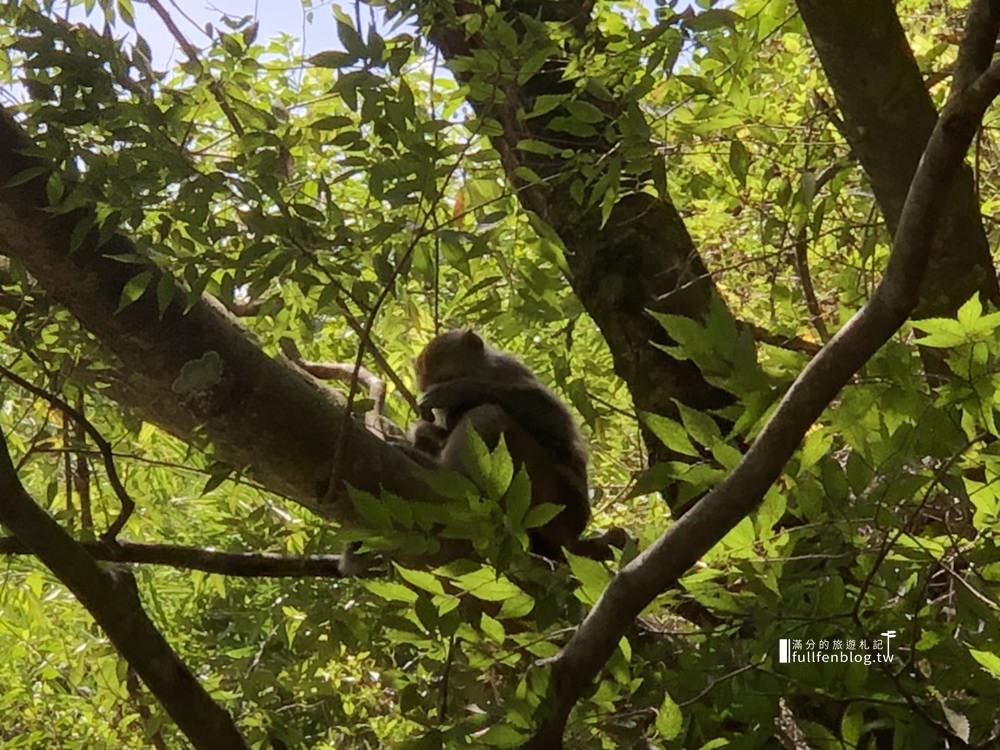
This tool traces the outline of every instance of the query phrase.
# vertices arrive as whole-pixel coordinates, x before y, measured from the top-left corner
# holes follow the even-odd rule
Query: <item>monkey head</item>
[[[464,329],[445,332],[437,336],[428,343],[415,360],[416,381],[418,389],[423,393],[435,384],[479,373],[487,363],[488,353],[486,345],[482,338],[471,329]]]

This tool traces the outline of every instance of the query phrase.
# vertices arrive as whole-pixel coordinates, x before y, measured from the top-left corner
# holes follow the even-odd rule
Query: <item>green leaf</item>
[[[480,489],[462,473],[443,469],[420,469],[418,473],[421,479],[437,493],[446,498],[457,500],[480,495]]]
[[[228,468],[218,472],[214,472],[209,478],[202,489],[202,495],[205,495],[218,487],[227,480],[232,473],[232,469]]]
[[[863,708],[853,703],[847,707],[841,720],[840,730],[843,741],[850,747],[858,747],[862,735],[864,723],[864,717]]]
[[[57,204],[64,193],[64,185],[61,178],[57,172],[51,172],[46,183],[46,199],[49,205],[53,205]]]
[[[532,110],[526,117],[529,119],[548,113],[557,107],[566,100],[566,94],[544,94],[537,97],[534,101]]]
[[[606,567],[602,563],[585,557],[577,556],[567,552],[566,557],[574,576],[580,584],[579,595],[584,604],[593,605],[604,591],[611,579],[611,575]]]
[[[680,708],[672,698],[669,693],[665,693],[662,701],[657,713],[655,724],[656,729],[661,738],[668,741],[675,739],[679,736],[683,725],[683,717]]]
[[[1000,680],[1000,656],[988,651],[978,650],[969,648],[969,653],[993,678]]]
[[[79,249],[90,232],[94,227],[95,216],[91,213],[86,213],[75,224],[71,233],[69,244],[69,252],[72,253]]]
[[[494,724],[487,729],[481,732],[475,733],[472,736],[479,744],[492,747],[514,747],[522,743],[529,736],[524,732],[519,730],[508,724]]]
[[[502,644],[506,638],[506,633],[502,623],[485,613],[481,613],[480,628],[491,640],[498,644]]]
[[[133,5],[131,0],[117,0],[117,5],[118,11],[123,21],[130,27],[135,28],[135,14]]]
[[[823,461],[820,468],[824,487],[830,501],[838,504],[846,501],[849,495],[849,485],[845,471],[835,458],[830,457]]]
[[[646,469],[639,477],[628,497],[635,497],[661,490],[680,478],[682,472],[678,472],[675,466],[675,462],[660,462]]]
[[[566,116],[556,116],[549,121],[548,126],[551,130],[568,133],[572,135],[584,138],[596,135],[597,132],[592,125],[572,117]]]
[[[131,278],[124,286],[121,293],[118,306],[116,310],[116,314],[136,301],[143,295],[152,280],[153,276],[152,271],[143,271]]]
[[[418,600],[419,596],[416,592],[405,586],[396,582],[373,580],[363,580],[363,586],[373,594],[387,601],[396,601],[408,604],[413,604]]]
[[[536,139],[523,139],[517,142],[516,149],[531,153],[535,153],[541,155],[555,155],[559,153],[559,149],[543,141]]]
[[[490,497],[499,499],[506,487],[499,489],[494,485],[492,475],[492,456],[484,441],[474,429],[466,430],[466,438],[465,443],[462,447],[462,461],[465,472],[480,489]]]
[[[674,398],[674,403],[678,408],[686,433],[701,445],[707,448],[711,448],[722,439],[721,431],[718,425],[712,417],[705,413],[693,409]]]
[[[741,185],[746,187],[746,180],[749,168],[750,156],[749,152],[741,140],[734,138],[730,143],[728,160],[731,171]]]
[[[709,31],[725,27],[732,29],[743,19],[740,15],[731,10],[723,8],[714,8],[695,15],[684,20],[684,25],[694,31]]]
[[[464,575],[453,578],[455,586],[484,601],[500,601],[523,594],[522,590],[503,575],[498,576],[496,572],[487,567],[483,567]]]
[[[542,527],[564,510],[564,506],[552,503],[542,503],[531,508],[524,517],[524,527],[528,529]]]
[[[337,25],[338,36],[346,51],[351,54],[357,59],[367,56],[367,47],[359,32],[350,24],[338,18]]]
[[[534,608],[535,602],[534,598],[522,591],[519,592],[502,600],[501,609],[497,616],[502,619],[516,619],[523,618],[530,614]]]
[[[349,493],[353,504],[360,516],[374,529],[383,530],[393,529],[393,525],[390,514],[379,499],[369,493],[357,490],[352,488]]]
[[[506,493],[506,504],[508,519],[515,530],[525,529],[525,517],[531,504],[531,482],[526,470],[522,465],[511,482]]]
[[[497,447],[491,454],[489,478],[491,496],[498,499],[504,495],[510,486],[514,471],[513,462],[506,444],[506,436],[502,435]]]
[[[169,274],[164,273],[160,275],[156,290],[158,313],[161,320],[173,299],[175,289],[174,280]]]
[[[3,187],[8,188],[15,187],[26,183],[37,177],[45,174],[49,172],[50,168],[46,166],[34,166],[21,171],[12,176],[8,181],[4,183]]]
[[[336,50],[331,50],[315,54],[308,58],[308,62],[312,65],[317,67],[337,69],[350,66],[357,61],[357,58],[349,53]]]
[[[336,130],[353,125],[352,119],[348,117],[340,115],[332,115],[330,116],[322,117],[311,123],[309,127],[316,130],[325,131]]]
[[[688,438],[684,428],[681,424],[670,418],[642,411],[640,418],[661,442],[670,449],[685,455],[696,457],[700,455]]]
[[[584,101],[577,100],[573,101],[567,101],[564,105],[574,119],[586,123],[592,124],[600,122],[605,119],[605,115],[598,107],[591,103]]]
[[[824,430],[820,429],[814,429],[807,434],[802,447],[800,462],[800,471],[805,471],[815,465],[818,461],[829,453],[831,449],[833,440],[831,435]]]
[[[441,595],[445,593],[444,589],[440,581],[433,573],[406,568],[394,562],[393,565],[402,578],[412,585],[417,587],[432,594]]]

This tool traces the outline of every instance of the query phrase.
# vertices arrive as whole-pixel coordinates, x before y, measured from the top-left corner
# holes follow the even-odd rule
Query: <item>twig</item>
[[[811,321],[820,338],[824,343],[829,340],[830,335],[823,318],[822,310],[815,292],[808,260],[808,230],[809,222],[805,220],[794,241],[794,253],[796,264],[796,269],[802,289],[806,304],[811,316]],[[840,164],[831,164],[816,177],[814,196],[839,172],[843,169],[844,165]]]
[[[785,336],[776,334],[761,326],[753,323],[743,322],[751,331],[755,340],[777,347],[811,355],[818,353],[822,347],[820,344],[814,343],[797,336]]]
[[[121,541],[111,545],[97,541],[78,543],[96,560],[169,566],[180,569],[196,570],[234,577],[257,578],[313,577],[326,578],[341,578],[340,555],[322,555],[296,556],[262,552],[229,552],[189,546]],[[17,537],[2,537],[0,541],[0,555],[24,555],[33,554],[27,544]]]
[[[36,396],[45,400],[76,422],[94,441],[102,457],[109,482],[121,505],[120,512],[113,522],[101,536],[105,542],[113,543],[117,535],[128,521],[135,507],[134,502],[125,488],[117,472],[111,445],[81,411],[72,406],[60,397],[33,384],[0,364],[0,374]]]
[[[356,371],[352,364],[331,362],[325,363],[303,360],[295,342],[285,336],[279,343],[283,353],[289,360],[316,378],[323,380],[337,380],[349,383],[355,377],[368,388],[369,397],[373,403],[372,407],[366,412],[365,419],[366,426],[377,435],[384,438],[384,432],[381,422],[384,410],[386,391],[385,383],[366,368],[362,367]]]
[[[83,547],[75,542],[29,495],[18,478],[4,438],[0,434],[0,522],[30,549],[75,596],[88,611],[118,651],[134,669],[197,750],[248,750],[249,746],[230,715],[213,700],[149,618],[142,605],[134,578],[126,569],[100,566]]]
[[[186,38],[165,9],[158,0],[145,0],[161,19],[168,30],[181,47],[188,59],[202,71],[206,71],[199,58],[199,52]],[[208,87],[213,96],[235,132],[239,136],[244,136],[244,129],[236,114],[224,96],[219,81],[206,72],[209,82]]]
[[[450,677],[451,670],[454,658],[454,653],[456,646],[456,638],[453,633],[449,640],[448,649],[441,680],[440,701],[438,719],[439,724],[443,725],[447,723],[448,707],[448,700]]]
[[[78,446],[74,479],[80,502],[81,516],[81,527],[87,530],[94,529],[91,495],[90,466],[86,444],[86,432],[80,423],[74,422],[75,438]],[[82,392],[77,396],[77,410],[84,413],[84,398]]]

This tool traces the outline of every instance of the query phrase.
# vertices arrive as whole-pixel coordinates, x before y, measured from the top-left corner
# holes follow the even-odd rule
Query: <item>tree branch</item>
[[[113,542],[134,511],[135,503],[124,486],[118,474],[111,445],[88,419],[81,410],[75,408],[56,394],[51,393],[31,383],[4,366],[0,364],[0,374],[36,396],[45,400],[75,422],[82,430],[93,439],[102,458],[109,483],[121,505],[119,514],[101,537],[104,542]]]
[[[126,379],[114,393],[143,417],[189,442],[210,440],[222,460],[244,469],[273,492],[292,498],[314,511],[349,525],[358,520],[346,491],[347,485],[379,495],[383,488],[401,497],[434,502],[436,496],[418,475],[415,462],[378,438],[348,416],[341,397],[285,360],[268,358],[253,338],[220,303],[205,295],[188,304],[188,291],[174,283],[170,303],[161,313],[154,290],[163,286],[163,271],[150,261],[140,265],[119,263],[116,256],[142,257],[142,251],[118,233],[100,246],[96,229],[70,254],[70,238],[79,222],[96,223],[92,210],[83,209],[56,216],[46,211],[45,175],[14,187],[3,187],[13,176],[41,163],[26,155],[28,143],[17,125],[5,112],[0,112],[0,253],[17,258],[56,301],[62,303],[121,363]],[[152,274],[147,292],[123,309],[118,309],[124,288],[137,272]],[[335,487],[328,491],[332,459],[341,429],[346,431],[343,467]],[[191,387],[185,374],[193,369],[208,370],[210,378]]]
[[[365,421],[367,427],[381,437],[384,437],[381,421],[384,410],[386,391],[385,383],[366,368],[362,366],[357,368],[351,364],[330,362],[326,363],[307,361],[303,359],[295,343],[290,338],[284,337],[279,343],[283,353],[288,359],[314,377],[323,380],[336,380],[349,383],[355,378],[368,389],[369,398],[372,402],[372,407],[366,412]]]
[[[305,577],[342,578],[339,568],[340,555],[293,556],[274,553],[227,552],[187,546],[120,541],[114,545],[98,542],[78,542],[94,560],[159,565],[236,577],[266,578]],[[0,555],[29,555],[34,553],[24,541],[16,537],[0,538]]]
[[[759,503],[801,441],[804,434],[841,389],[906,320],[917,305],[936,230],[946,209],[946,197],[988,105],[1000,92],[1000,64],[995,63],[963,91],[952,94],[931,135],[903,206],[886,273],[867,304],[838,332],[800,374],[736,468],[662,536],[617,574],[568,644],[553,661],[550,695],[542,722],[524,748],[532,750],[551,750],[562,747],[562,734],[571,709],[594,679],[635,617],[660,593],[676,584],[679,577]],[[975,7],[990,0],[976,0]]]
[[[67,586],[105,632],[116,648],[134,669],[197,750],[238,750],[249,747],[230,715],[215,702],[168,643],[143,610],[134,578],[128,570],[116,568],[108,569],[100,567],[81,545],[77,544],[27,493],[17,476],[4,437],[0,434],[0,521]]]

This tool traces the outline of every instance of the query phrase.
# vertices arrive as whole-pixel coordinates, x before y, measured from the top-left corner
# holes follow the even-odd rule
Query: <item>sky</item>
[[[266,40],[280,33],[287,33],[304,42],[304,53],[308,55],[339,47],[332,10],[334,3],[354,17],[354,2],[341,0],[315,0],[311,9],[306,11],[299,0],[160,0],[189,42],[201,49],[210,42],[203,29],[206,22],[227,30],[219,24],[220,15],[224,13],[237,18],[248,15],[259,19],[258,41]],[[136,26],[151,47],[154,67],[161,69],[167,68],[182,56],[177,44],[158,16],[141,0],[134,0]],[[85,19],[82,8],[76,8],[70,17],[73,21]],[[101,13],[96,9],[88,20],[93,24],[100,24]],[[367,24],[367,7],[362,3],[362,21]],[[692,0],[680,0],[678,6],[683,7],[692,4]],[[651,9],[655,0],[645,0]],[[307,13],[312,13],[312,22],[307,21]]]
[[[236,18],[250,15],[259,21],[258,41],[265,40],[281,33],[287,33],[305,42],[305,53],[310,55],[338,45],[330,0],[318,2],[311,8],[312,22],[307,22],[307,12],[298,0],[160,0],[171,17],[190,42],[201,49],[210,42],[203,30],[206,22],[227,31],[218,21],[224,13]],[[154,66],[163,69],[182,55],[177,44],[155,12],[141,0],[135,0],[135,24],[152,49]],[[342,7],[348,5],[353,16],[353,3],[337,2]],[[94,18],[100,18],[96,10]]]

